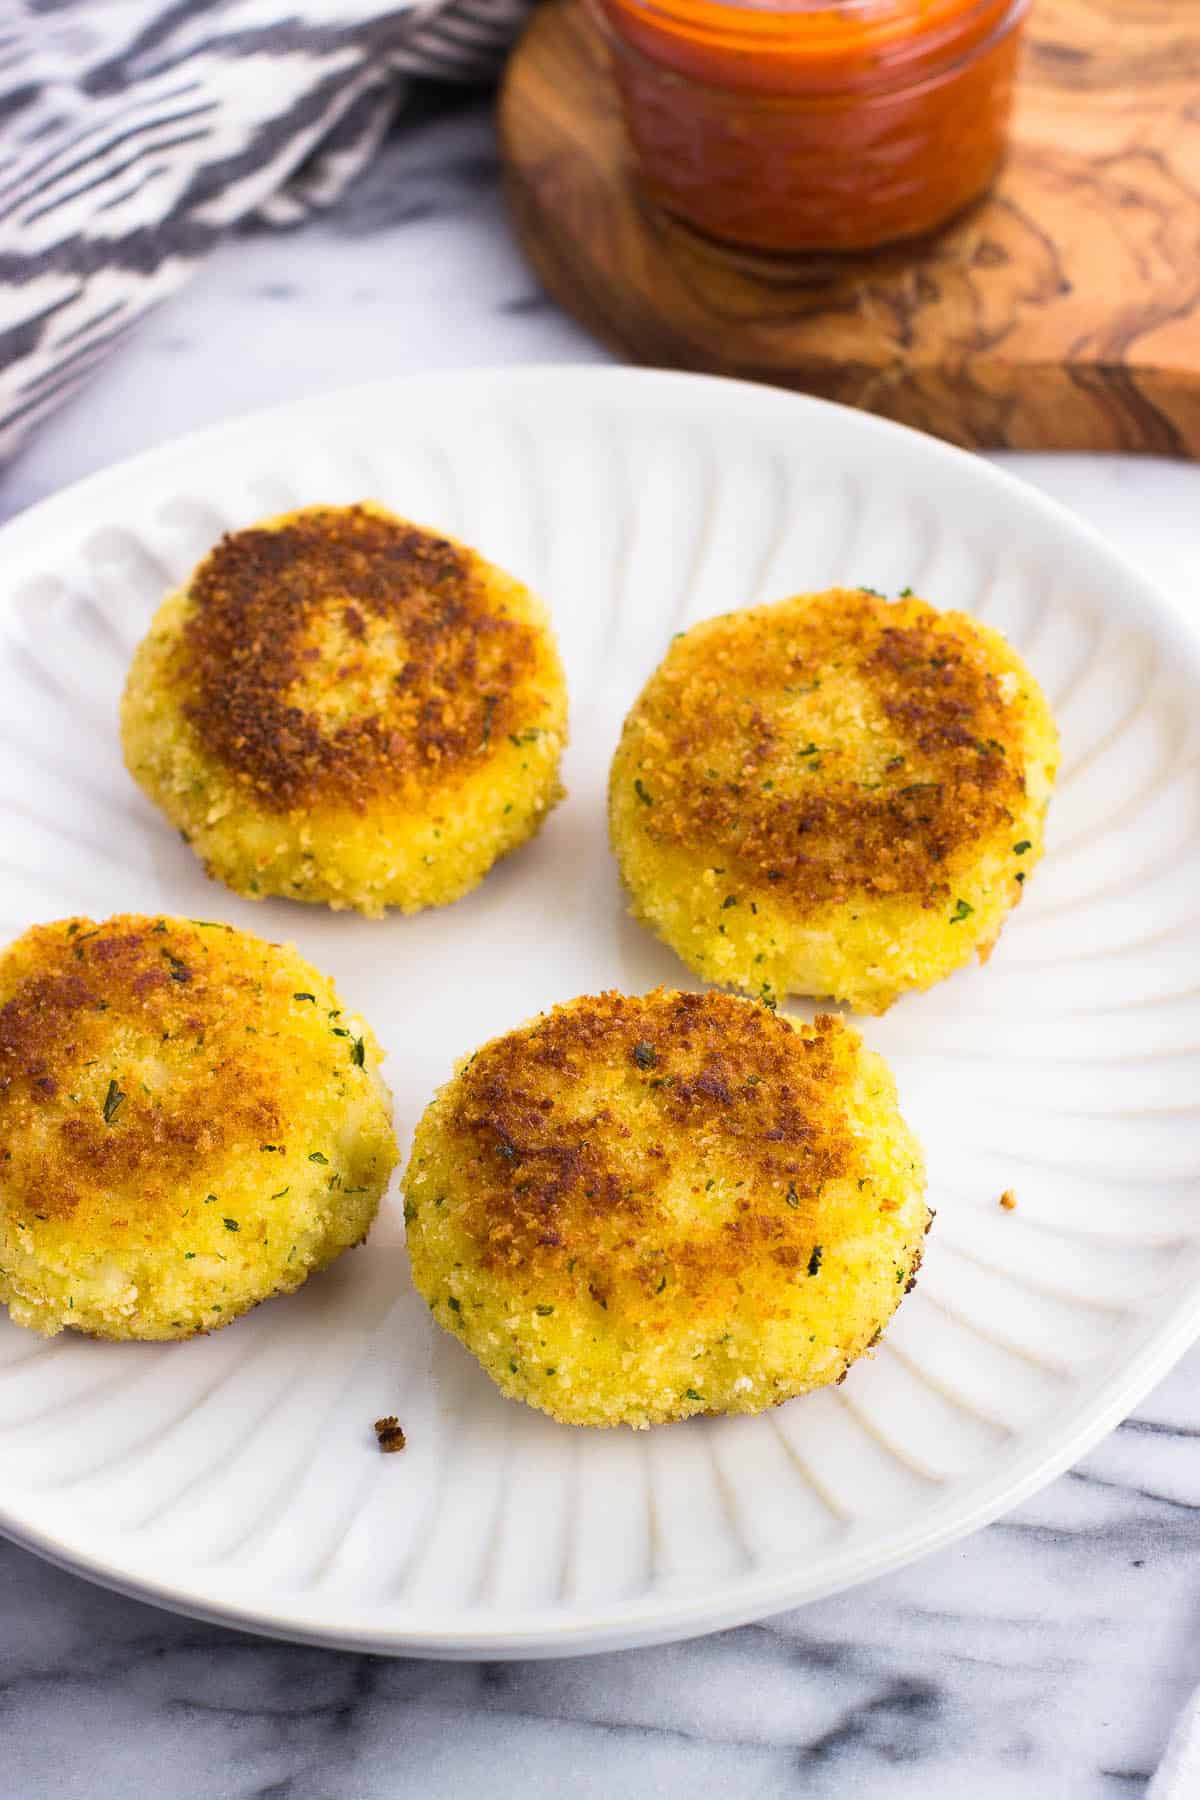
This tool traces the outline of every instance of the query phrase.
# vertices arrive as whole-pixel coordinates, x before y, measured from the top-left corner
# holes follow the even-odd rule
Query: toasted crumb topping
[[[635,818],[649,840],[697,848],[753,883],[777,884],[778,896],[802,907],[864,895],[916,897],[923,905],[944,901],[949,893],[946,870],[955,852],[1006,826],[1025,793],[1017,676],[995,666],[986,642],[963,614],[940,613],[914,596],[893,603],[866,591],[837,589],[711,620],[678,638],[630,714],[614,779],[631,779],[639,803]]]
[[[572,1258],[592,1270],[595,1295],[604,1300],[606,1274],[656,1294],[667,1279],[697,1296],[755,1256],[767,1256],[784,1269],[817,1273],[823,1256],[816,1221],[823,1188],[849,1168],[856,1152],[838,1101],[846,1073],[836,1054],[842,1022],[825,1016],[804,1034],[764,1009],[726,995],[660,991],[640,998],[608,993],[557,1008],[530,1027],[488,1044],[461,1073],[449,1128],[469,1159],[471,1197],[463,1221],[487,1267],[563,1270]],[[697,1200],[705,1193],[699,1167],[727,1182],[728,1199],[718,1220],[672,1220],[667,1195],[674,1179],[684,1180]],[[652,1257],[639,1258],[638,1241],[655,1246]]]
[[[1012,1190],[1008,1189],[1002,1193],[999,1200],[999,1204],[1004,1210],[1009,1211],[1015,1210],[1017,1206],[1017,1198]]]
[[[794,1023],[745,998],[659,989],[643,996],[582,996],[483,1046],[435,1096],[418,1126],[403,1183],[407,1240],[414,1280],[440,1325],[457,1336],[504,1391],[572,1424],[638,1426],[702,1412],[754,1412],[836,1379],[879,1335],[915,1275],[928,1216],[921,1149],[900,1115],[891,1071],[840,1018]]]
[[[247,1153],[264,1168],[286,1154],[288,1125],[280,1106],[298,1103],[297,1084],[328,1060],[334,1085],[358,1080],[360,1038],[334,1036],[324,992],[291,994],[287,975],[300,959],[223,925],[124,914],[100,924],[83,917],[34,928],[0,957],[0,1173],[7,1216],[113,1224],[116,1211],[130,1227],[179,1216],[180,1193],[223,1159]]]
[[[444,779],[485,757],[490,745],[523,725],[514,689],[538,666],[537,635],[531,626],[508,615],[490,599],[481,560],[464,548],[372,507],[355,506],[298,511],[277,527],[258,527],[228,534],[199,567],[189,590],[190,608],[174,662],[186,714],[204,749],[252,790],[258,804],[279,811],[323,797],[361,809],[380,789]]]
[[[277,1106],[249,1051],[238,1013],[255,1017],[262,968],[225,954],[225,928],[215,928],[222,942],[214,947],[200,928],[126,917],[101,926],[83,918],[40,928],[22,940],[22,949],[37,945],[21,973],[5,968],[0,1021],[0,1157],[9,1177],[8,1210],[69,1217],[79,1205],[101,1205],[106,1191],[142,1184],[144,1208],[168,1203],[171,1181],[187,1181],[198,1157],[210,1158],[242,1137],[270,1140],[280,1128]]]

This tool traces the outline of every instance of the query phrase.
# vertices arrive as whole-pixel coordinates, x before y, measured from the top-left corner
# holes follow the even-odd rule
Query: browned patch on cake
[[[535,629],[504,614],[489,598],[487,563],[467,549],[371,507],[307,508],[278,526],[229,533],[198,568],[189,588],[190,605],[174,664],[186,715],[204,750],[253,792],[258,805],[282,811],[321,797],[362,809],[373,794],[418,780],[423,789],[481,761],[492,744],[521,725],[514,688],[538,666]],[[345,687],[371,672],[369,637],[382,626],[390,633],[385,691],[371,683],[369,704],[349,717],[328,716],[296,700],[294,689],[314,679]],[[324,670],[314,628],[335,622],[346,649]]]
[[[945,898],[950,859],[1008,822],[1025,789],[1017,711],[1004,696],[986,644],[962,614],[942,614],[915,597],[893,602],[859,590],[837,589],[712,620],[676,641],[634,707],[625,734],[640,773],[638,824],[652,840],[691,847],[759,883],[777,884],[778,899],[809,905],[862,895],[914,897],[926,905]]]
[[[823,1188],[852,1169],[857,1153],[844,1116],[844,1074],[835,1052],[844,1030],[839,1020],[824,1017],[802,1032],[755,1004],[719,993],[693,994],[661,990],[639,998],[613,993],[576,1000],[484,1047],[459,1075],[447,1127],[461,1155],[462,1222],[485,1267],[519,1273],[550,1293],[579,1266],[590,1273],[592,1297],[604,1306],[624,1289],[643,1298],[670,1287],[672,1303],[682,1289],[696,1305],[729,1286],[750,1263],[766,1259],[784,1271],[803,1274],[819,1256]],[[682,1177],[695,1208],[687,1219],[674,1217],[667,1189]]]
[[[279,1128],[278,1111],[254,1056],[252,1022],[261,1012],[263,957],[222,955],[214,978],[203,929],[126,915],[99,926],[86,917],[34,928],[0,959],[0,1155],[5,1209],[12,1218],[68,1218],[118,1231],[140,1228],[175,1205],[177,1190],[192,1178],[197,1164],[245,1141],[269,1143]],[[112,1193],[127,1196],[113,1216]]]

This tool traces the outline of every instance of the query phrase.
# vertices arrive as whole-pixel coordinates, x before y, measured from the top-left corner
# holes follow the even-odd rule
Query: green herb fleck
[[[648,807],[653,805],[653,799],[645,788],[639,776],[634,781],[634,790],[637,797],[642,804]]]
[[[1013,845],[1013,852],[1018,855],[1023,855],[1032,847],[1031,840],[1025,839]]]
[[[647,1069],[657,1066],[657,1053],[653,1045],[647,1042],[638,1042],[633,1048],[633,1058],[638,1067],[642,1069]]]
[[[112,1079],[109,1083],[102,1109],[104,1119],[106,1124],[111,1124],[127,1096],[120,1088],[116,1080]]]
[[[800,1200],[797,1192],[793,1184],[789,1184],[785,1197],[786,1203],[793,1209],[798,1208],[800,1204]]]
[[[324,1165],[328,1165],[328,1158],[322,1153],[318,1151],[309,1153],[308,1160],[313,1163]]]
[[[450,1310],[456,1314],[461,1313],[461,1302],[454,1296],[449,1296],[447,1300],[447,1305]]]
[[[823,1247],[819,1244],[815,1244],[812,1250],[807,1268],[808,1277],[815,1277],[820,1270],[823,1254]]]
[[[702,1401],[702,1396],[697,1390],[689,1386],[686,1390],[686,1397],[695,1401]]]
[[[963,921],[973,913],[974,908],[960,897],[956,900],[955,907],[949,922],[954,923]]]
[[[240,1230],[239,1221],[228,1217],[223,1218],[223,1224],[228,1231],[235,1232]]]
[[[351,1061],[354,1066],[364,1067],[365,1051],[364,1038],[359,1037],[354,1040],[351,1051]]]
[[[738,901],[735,895],[730,894],[726,896],[722,903],[722,911],[738,905]]]
[[[550,1316],[554,1311],[553,1305],[537,1305],[534,1310],[537,1315],[542,1316]]]
[[[290,1183],[289,1185],[270,1196],[272,1200],[287,1195],[290,1191]],[[225,1220],[226,1226],[235,1229],[239,1229],[235,1223],[230,1227],[230,1220]]]
[[[294,992],[293,999],[298,1002],[309,1002],[315,1004],[315,995],[308,992]]]

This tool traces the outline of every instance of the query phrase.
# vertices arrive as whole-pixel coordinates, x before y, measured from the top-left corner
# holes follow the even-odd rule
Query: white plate
[[[77,1571],[169,1606],[287,1636],[373,1650],[446,1655],[556,1654],[663,1640],[749,1619],[889,1570],[985,1522],[1064,1468],[1138,1400],[1200,1329],[1200,807],[1198,651],[1144,581],[1067,514],[978,460],[877,419],[760,387],[629,371],[557,369],[418,379],[322,399],[206,433],[102,475],[32,511],[0,533],[6,598],[0,617],[0,924],[6,935],[71,911],[143,910],[219,917],[300,946],[372,1020],[385,1047],[402,1138],[460,1053],[559,999],[613,985],[634,991],[687,979],[672,955],[626,917],[605,838],[604,774],[625,709],[676,628],[710,613],[836,582],[918,590],[997,624],[1028,659],[1058,708],[1066,755],[1045,859],[992,959],[865,1027],[896,1069],[905,1111],[926,1142],[936,1220],[922,1276],[877,1353],[843,1385],[762,1416],[600,1434],[567,1428],[503,1399],[410,1290],[395,1194],[368,1246],[307,1288],[209,1339],[172,1347],[50,1342],[0,1323],[0,1524],[14,1538]],[[367,497],[467,539],[538,588],[553,608],[572,688],[569,796],[541,836],[453,909],[378,924],[276,901],[254,907],[216,888],[123,772],[115,713],[125,665],[158,600],[222,531],[295,504]],[[395,1411],[409,1435],[403,1456],[379,1456],[370,1423]]]

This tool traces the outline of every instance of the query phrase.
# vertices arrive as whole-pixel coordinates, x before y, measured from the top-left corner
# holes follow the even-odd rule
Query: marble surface
[[[1130,1419],[1079,1466],[1003,1522],[901,1574],[757,1626],[673,1647],[574,1661],[471,1666],[385,1660],[276,1644],[190,1622],[101,1591],[0,1542],[0,1796],[17,1800],[167,1793],[179,1800],[368,1800],[554,1796],[808,1797],[826,1800],[1109,1800],[1142,1794],[1177,1710],[1200,1673],[1200,1353],[1195,1349]],[[188,430],[292,395],[397,373],[487,363],[606,360],[540,293],[506,234],[487,110],[472,103],[401,134],[335,217],[287,235],[240,235],[127,345],[0,480],[0,517],[107,463]],[[1200,469],[1143,460],[1006,456],[1005,465],[1074,508],[1184,598],[1200,561]]]

